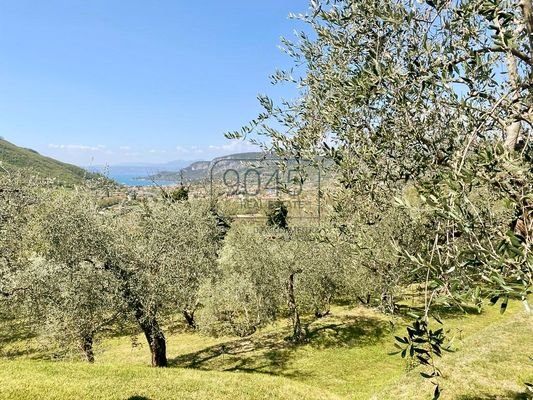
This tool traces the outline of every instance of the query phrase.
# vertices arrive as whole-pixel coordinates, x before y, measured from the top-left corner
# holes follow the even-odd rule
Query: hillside
[[[259,152],[248,152],[246,153],[238,153],[215,158],[210,161],[197,161],[192,163],[179,171],[162,171],[143,179],[162,181],[173,181],[178,182],[183,179],[183,181],[192,183],[213,178],[219,180],[223,178],[226,172],[230,173],[230,179],[235,170],[243,179],[247,173],[256,176],[249,170],[255,170],[260,173],[261,179],[265,182],[269,180],[273,173],[279,169],[276,163],[275,158],[268,154]],[[308,171],[310,182],[317,183],[317,170],[311,167]],[[289,161],[287,170],[293,170],[297,167],[295,161]]]
[[[182,179],[187,182],[192,182],[208,178],[211,167],[216,164],[224,161],[224,169],[231,168],[239,170],[250,165],[255,160],[264,158],[266,154],[259,152],[249,152],[245,153],[238,153],[220,157],[218,157],[210,161],[197,161],[184,168],[179,171],[162,171],[147,178],[150,179],[172,181],[179,181]]]
[[[0,165],[7,170],[11,171],[24,169],[31,170],[42,176],[56,178],[62,184],[70,185],[78,183],[94,175],[89,173],[85,170],[77,166],[61,162],[51,158],[41,155],[34,150],[20,147],[13,144],[3,139],[0,139]]]
[[[284,339],[288,333],[288,326],[282,322],[265,328],[247,338],[228,337],[212,338],[192,333],[183,327],[175,327],[175,332],[168,337],[171,366],[165,369],[150,369],[146,349],[132,346],[132,337],[119,336],[102,341],[98,348],[96,364],[88,365],[74,360],[56,362],[52,353],[43,352],[38,340],[7,323],[0,327],[0,338],[13,337],[2,343],[0,362],[0,398],[8,400],[41,399],[131,399],[232,399],[376,399],[431,399],[432,384],[420,376],[421,369],[410,370],[405,360],[388,354],[393,351],[394,335],[403,333],[405,320],[401,316],[394,318],[395,326],[392,330],[388,318],[372,309],[340,307],[333,307],[332,315],[322,319],[305,321],[311,334],[311,342],[300,346],[292,345]],[[451,313],[446,317],[445,326],[455,338],[453,353],[447,353],[437,362],[446,376],[440,380],[443,390],[442,399],[529,399],[524,382],[530,382],[533,377],[529,350],[532,343],[531,332],[533,320],[523,310],[519,302],[511,302],[508,311],[502,316],[496,307],[487,307],[482,314]]]

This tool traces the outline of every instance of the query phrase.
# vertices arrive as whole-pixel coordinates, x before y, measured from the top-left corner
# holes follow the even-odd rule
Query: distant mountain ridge
[[[197,181],[206,178],[208,178],[211,167],[219,162],[224,161],[224,168],[226,169],[231,168],[239,170],[245,165],[250,166],[250,160],[259,160],[271,157],[270,155],[260,152],[247,152],[245,153],[237,153],[219,157],[217,157],[210,161],[199,161],[193,162],[188,166],[178,171],[162,171],[145,178],[148,179],[171,181],[179,181],[183,178],[185,182]]]
[[[42,155],[32,149],[20,147],[0,137],[0,166],[7,171],[26,170],[31,170],[37,174],[44,177],[57,179],[58,183],[69,185],[78,184],[89,178],[95,177],[95,174],[91,173],[80,167],[53,159]]]

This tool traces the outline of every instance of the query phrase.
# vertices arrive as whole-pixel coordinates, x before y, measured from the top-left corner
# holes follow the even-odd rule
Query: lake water
[[[100,173],[121,184],[127,186],[155,186],[154,182],[149,179],[137,179],[140,177],[147,177],[156,174],[162,170],[160,169],[152,167],[136,166],[94,166],[85,168],[91,172]],[[155,182],[159,185],[164,185],[175,184],[175,181],[170,181],[163,180]]]
[[[116,174],[110,173],[108,177],[125,186],[147,186],[164,185],[175,184],[175,181],[165,181],[161,180],[156,182],[156,184],[152,181],[148,179],[146,180],[142,180],[136,179],[139,175]]]

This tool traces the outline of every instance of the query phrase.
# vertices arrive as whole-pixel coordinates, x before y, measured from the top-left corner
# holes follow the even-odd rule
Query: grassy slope
[[[26,354],[10,361],[5,358],[0,361],[0,398],[9,400],[38,398],[45,399],[258,399],[429,399],[432,385],[424,381],[416,371],[406,372],[406,363],[399,358],[386,355],[393,347],[389,321],[379,314],[363,308],[352,310],[336,307],[332,316],[310,324],[311,343],[298,347],[291,346],[283,339],[288,331],[285,323],[270,327],[249,338],[208,338],[182,331],[169,335],[169,353],[173,367],[163,370],[147,368],[148,356],[146,346],[132,348],[130,340],[122,337],[106,340],[99,348],[96,365],[38,360],[39,353]],[[523,381],[533,381],[533,367],[527,356],[533,356],[533,317],[526,316],[518,304],[512,304],[504,316],[495,308],[488,308],[484,314],[447,318],[446,325],[456,337],[455,345],[459,351],[447,355],[439,362],[446,377],[442,382],[444,399],[525,399]],[[395,331],[403,330],[399,319]]]
[[[533,394],[526,395],[524,382],[533,382],[533,316],[525,314],[520,304],[515,303],[509,314],[499,315],[497,308],[489,309],[487,314],[479,318],[471,317],[462,321],[453,321],[450,325],[454,326],[455,335],[463,339],[455,342],[456,351],[439,360],[439,366],[445,375],[441,382],[443,390],[442,399],[458,399],[467,400],[482,399],[486,400],[507,399],[531,399]],[[373,398],[407,399],[422,398],[421,393],[430,393],[433,387],[431,383],[419,376],[417,372],[402,376]]]
[[[19,147],[7,141],[0,139],[0,161],[2,166],[8,170],[31,169],[35,172],[45,177],[52,177],[56,178],[61,182],[67,184],[72,184],[79,183],[85,179],[89,174],[82,168],[69,164],[65,163],[43,156],[32,150]]]

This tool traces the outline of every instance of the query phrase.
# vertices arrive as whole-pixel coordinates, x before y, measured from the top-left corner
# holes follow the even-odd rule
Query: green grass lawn
[[[38,348],[37,339],[21,339],[4,346],[0,367],[0,400],[27,399],[254,399],[431,399],[432,385],[420,376],[418,370],[407,371],[407,362],[396,356],[387,355],[393,350],[393,333],[403,332],[404,319],[397,318],[393,329],[388,318],[370,309],[335,307],[332,315],[309,324],[310,343],[296,347],[283,339],[289,332],[287,324],[282,323],[269,327],[247,338],[209,338],[181,329],[168,336],[168,353],[172,366],[166,369],[150,369],[148,349],[139,336],[140,346],[132,347],[130,337],[118,337],[106,340],[97,347],[97,364],[88,365],[81,362],[51,361]],[[447,354],[438,362],[445,376],[441,381],[443,399],[527,399],[524,382],[533,382],[533,317],[526,315],[518,302],[510,305],[506,313],[501,316],[496,307],[487,307],[481,315],[449,315],[445,320],[445,326],[455,338],[454,345],[456,352]],[[36,349],[21,352],[16,349]]]

